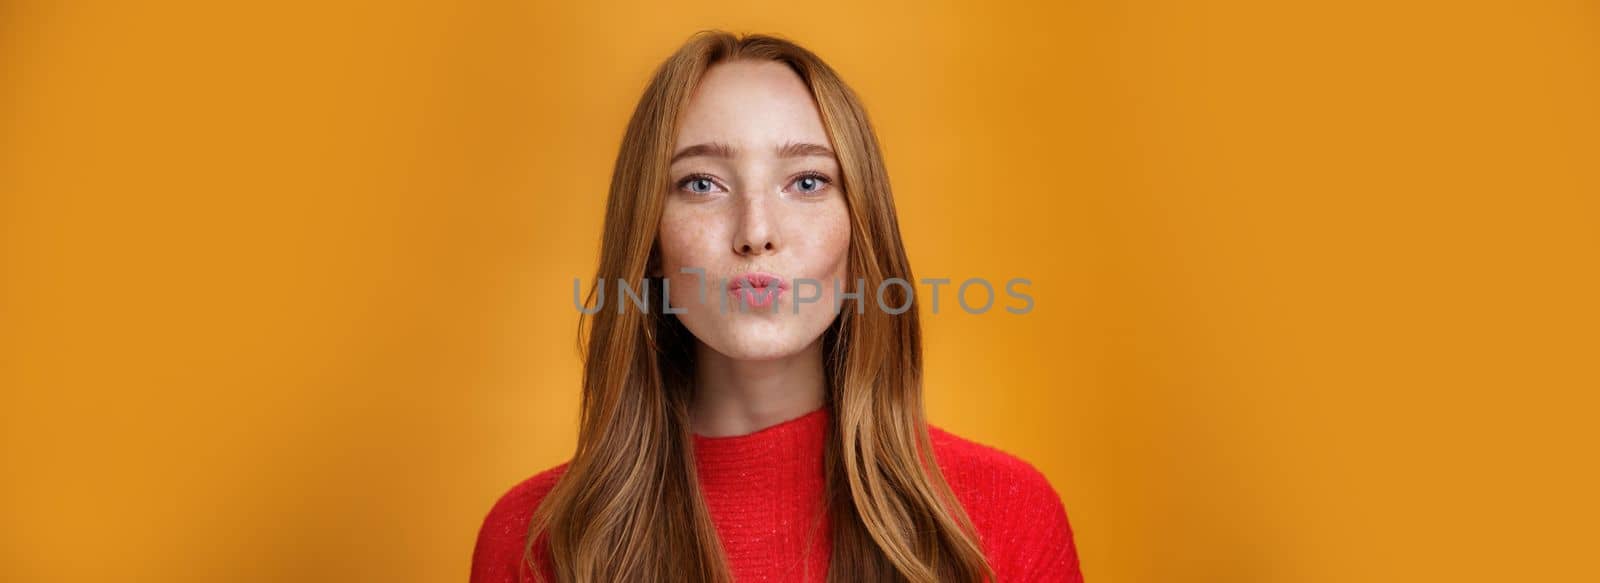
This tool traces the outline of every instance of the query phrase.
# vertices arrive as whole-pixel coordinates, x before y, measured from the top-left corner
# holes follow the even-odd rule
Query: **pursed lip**
[[[772,273],[755,271],[738,275],[730,279],[728,285],[728,291],[732,292],[744,288],[755,290],[761,290],[767,288],[775,288],[780,291],[789,289],[790,284],[781,277]]]

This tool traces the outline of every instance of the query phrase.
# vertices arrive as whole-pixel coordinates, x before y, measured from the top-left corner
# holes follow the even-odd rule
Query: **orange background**
[[[0,366],[3,424],[0,579],[8,581],[463,581],[482,515],[512,483],[565,459],[574,444],[578,371],[571,279],[593,275],[606,184],[625,120],[653,66],[698,28],[784,33],[821,53],[862,93],[884,141],[912,263],[919,277],[1031,277],[1034,313],[927,316],[929,407],[934,423],[1032,460],[1061,492],[1075,528],[1091,582],[1594,581],[1596,396],[1600,383],[1600,177],[1600,10],[1594,2],[1085,2],[971,5],[719,2],[683,6],[453,2],[102,3],[9,1],[0,6]]]

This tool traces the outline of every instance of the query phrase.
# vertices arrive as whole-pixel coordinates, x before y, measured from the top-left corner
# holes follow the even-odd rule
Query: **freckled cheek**
[[[691,307],[699,303],[700,287],[705,285],[700,277],[694,273],[683,273],[682,268],[701,269],[707,277],[712,276],[708,272],[717,267],[710,262],[716,257],[715,243],[719,225],[714,218],[692,213],[674,213],[670,210],[664,214],[658,239],[662,274],[670,279],[670,301],[674,307]]]
[[[848,253],[850,240],[849,221],[847,212],[841,200],[836,208],[831,207],[808,218],[803,230],[806,234],[805,239],[805,248],[801,253],[806,259],[806,276],[822,280],[825,286],[830,285],[833,278],[843,279],[847,277],[848,267]]]
[[[705,260],[712,256],[714,236],[717,230],[717,221],[703,213],[675,212],[670,208],[663,216],[658,237],[663,267],[671,273],[682,267],[706,267]]]

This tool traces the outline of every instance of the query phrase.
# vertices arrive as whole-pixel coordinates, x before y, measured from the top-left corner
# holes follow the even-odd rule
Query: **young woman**
[[[632,115],[612,177],[596,286],[587,299],[586,356],[578,445],[571,460],[514,486],[487,514],[473,556],[473,582],[768,581],[876,582],[1081,581],[1071,527],[1059,498],[1041,473],[1019,459],[928,426],[924,418],[919,310],[897,310],[915,299],[912,285],[881,285],[891,279],[915,283],[900,238],[890,186],[877,141],[860,101],[833,71],[811,52],[783,39],[712,32],[696,35],[659,68]]]

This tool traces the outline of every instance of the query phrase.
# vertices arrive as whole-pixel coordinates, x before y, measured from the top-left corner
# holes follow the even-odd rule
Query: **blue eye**
[[[817,174],[807,174],[799,177],[794,180],[790,185],[797,191],[803,193],[815,193],[820,191],[826,187],[830,182],[827,178]]]
[[[709,177],[702,175],[692,175],[680,181],[678,185],[680,189],[696,194],[706,194],[717,192],[719,188],[715,181]]]

